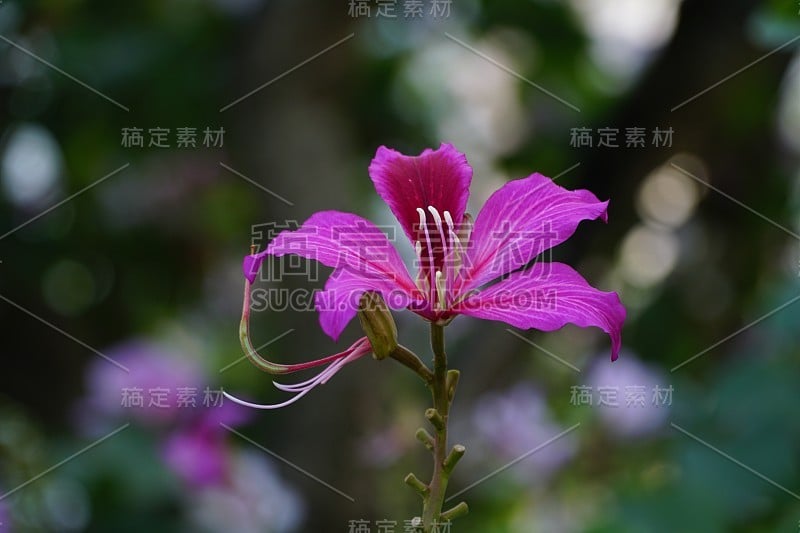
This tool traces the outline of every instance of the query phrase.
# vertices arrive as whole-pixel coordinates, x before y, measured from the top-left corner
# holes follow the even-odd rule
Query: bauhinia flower
[[[465,213],[473,171],[463,154],[447,143],[436,150],[427,149],[418,156],[408,156],[380,146],[368,170],[379,196],[387,203],[415,250],[417,274],[412,278],[394,246],[380,228],[356,214],[328,210],[312,215],[298,230],[281,232],[264,251],[246,256],[243,265],[246,281],[245,308],[249,303],[249,290],[265,257],[293,254],[319,262],[334,269],[323,290],[316,294],[315,303],[322,329],[335,340],[358,312],[363,293],[378,293],[392,310],[407,309],[436,324],[445,324],[459,315],[502,321],[519,328],[552,331],[571,323],[582,327],[597,326],[611,337],[611,360],[617,359],[621,343],[621,330],[626,313],[617,293],[597,290],[572,268],[564,263],[535,261],[542,253],[570,238],[582,220],[607,219],[608,204],[586,190],[566,190],[539,173],[507,183],[491,195],[474,220]],[[323,373],[300,385],[280,388],[302,395],[328,379],[343,366],[370,351],[369,341],[362,337],[347,351],[303,365],[263,368],[276,374],[331,362]]]

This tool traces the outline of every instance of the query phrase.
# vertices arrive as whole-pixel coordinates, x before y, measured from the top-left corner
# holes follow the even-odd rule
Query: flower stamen
[[[452,242],[453,264],[453,277],[457,274],[462,264],[462,258],[465,254],[465,249],[462,244],[461,240],[456,232],[456,228],[451,215],[449,211],[445,210],[443,214],[447,225],[450,238]]]
[[[433,217],[434,221],[439,233],[441,241],[441,245],[443,257],[446,257],[448,250],[447,241],[443,227],[442,218],[440,214],[436,208],[432,206],[428,206],[429,211]]]
[[[435,276],[435,283],[437,299],[436,307],[441,311],[445,311],[447,308],[446,280],[454,274],[447,270],[452,268],[452,261],[449,257],[452,252],[449,245],[445,229],[443,224],[442,217],[436,208],[432,206],[427,207],[433,218],[436,226],[438,230],[441,241],[441,248],[443,268],[436,271]],[[448,211],[444,210],[445,220],[452,224],[452,218]],[[447,233],[452,234],[450,229]]]
[[[429,297],[432,299],[434,287],[435,287],[434,270],[434,257],[433,248],[427,224],[427,220],[425,212],[422,208],[417,208],[417,211],[420,217],[420,225],[424,233],[428,255],[430,275],[430,288]]]
[[[446,294],[446,282],[444,277],[442,271],[438,270],[435,273],[435,282],[437,297],[437,306],[440,311],[446,311],[447,307]]]
[[[424,294],[428,294],[430,289],[427,277],[423,275],[424,271],[423,267],[422,252],[422,243],[419,241],[415,241],[414,248],[418,267],[418,271],[415,280],[416,287]]]
[[[337,360],[324,370],[312,378],[299,383],[287,385],[275,382],[272,384],[277,388],[285,392],[295,393],[295,395],[286,401],[276,404],[257,404],[240,399],[233,396],[225,391],[223,391],[224,396],[235,403],[248,407],[265,410],[270,409],[278,409],[292,404],[299,400],[316,387],[324,384],[343,367],[349,363],[365,355],[371,351],[371,347],[365,336],[355,342],[350,348],[340,354]]]

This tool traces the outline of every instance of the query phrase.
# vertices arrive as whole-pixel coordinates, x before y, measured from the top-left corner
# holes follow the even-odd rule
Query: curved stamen
[[[419,241],[415,241],[414,246],[415,254],[417,259],[417,263],[418,271],[415,280],[415,284],[420,291],[424,294],[428,294],[429,289],[427,279],[423,274],[422,247],[422,243]]]
[[[462,263],[462,258],[465,254],[465,250],[460,238],[458,236],[454,222],[449,211],[445,210],[443,214],[453,246],[454,263],[453,267],[454,267],[453,275],[456,275]]]
[[[318,385],[323,384],[331,377],[338,372],[345,363],[344,358],[334,363],[314,377],[308,380],[294,384],[284,384],[273,381],[273,385],[278,389],[285,392],[300,392],[314,387]]]
[[[268,404],[258,404],[239,399],[229,394],[223,390],[223,396],[236,404],[251,408],[265,410],[278,409],[293,404],[309,392],[312,390],[310,389],[305,390],[288,400],[278,404],[266,405]]]
[[[422,208],[417,208],[417,211],[420,217],[420,225],[424,232],[428,255],[430,275],[430,291],[432,292],[435,285],[434,276],[434,258],[433,249],[427,224],[425,212]],[[432,300],[433,294],[429,294]]]
[[[240,343],[245,354],[252,364],[262,371],[275,375],[287,374],[327,364],[338,360],[348,355],[350,349],[316,360],[303,363],[293,364],[288,365],[275,363],[261,356],[254,347],[250,338],[249,323],[251,300],[251,283],[246,278],[244,292],[242,314],[239,331],[240,335]]]
[[[458,245],[463,252],[463,247],[456,231],[457,229],[455,224],[449,211],[445,210],[443,214],[444,218],[447,228],[448,233],[453,239],[453,243]]]
[[[348,359],[354,353],[360,353],[367,338],[363,336],[344,352],[345,355],[317,375],[305,381],[293,384],[286,385],[275,382],[272,383],[279,389],[288,392],[295,392],[303,388],[323,379],[320,383],[325,383],[329,377],[336,373],[340,367],[349,362]]]
[[[442,263],[445,268],[447,267],[448,246],[441,215],[435,207],[429,205],[428,210],[431,214],[439,234],[442,257]],[[446,304],[444,291],[439,289],[444,288],[444,282],[442,278],[446,274],[437,269],[433,282],[436,289],[436,294],[437,298],[436,307],[442,310],[446,309]]]
[[[259,409],[275,409],[287,406],[297,401],[317,386],[325,383],[345,365],[370,352],[371,347],[367,338],[363,336],[347,349],[339,353],[316,360],[303,363],[288,365],[275,363],[261,356],[254,347],[250,338],[249,324],[251,297],[251,282],[246,278],[245,283],[242,313],[240,325],[240,341],[246,356],[259,369],[272,374],[287,374],[327,364],[331,364],[316,376],[303,382],[291,385],[284,385],[272,382],[278,389],[297,393],[291,399],[278,404],[268,405],[256,404],[239,399],[223,391],[224,396],[235,403],[248,407]]]
[[[223,391],[223,395],[230,400],[240,405],[257,409],[275,409],[287,406],[292,404],[300,399],[317,386],[324,384],[344,366],[370,352],[371,347],[365,336],[354,343],[346,352],[345,356],[336,361],[318,375],[310,379],[300,383],[289,385],[285,385],[275,382],[272,384],[277,388],[283,391],[297,393],[293,397],[283,402],[276,404],[258,404],[239,399]]]
[[[451,231],[455,228],[454,223],[451,215],[449,211],[445,210],[443,213],[443,216],[448,226]]]
[[[465,255],[465,251],[463,246],[458,236],[454,231],[450,230],[449,233],[451,239],[454,245],[453,250],[455,260],[454,262],[457,270],[461,265],[461,258]]]
[[[442,219],[437,209],[432,206],[428,206],[429,211],[433,217],[436,226],[438,230],[440,235],[443,257],[446,257],[448,252],[447,239],[446,241],[445,233],[443,228]]]
[[[445,272],[437,271],[435,279],[436,288],[438,301],[437,305],[439,309],[443,311],[447,309],[446,295],[444,289],[446,285],[445,280],[452,277],[453,273],[447,271],[452,268],[451,261],[447,258],[450,254],[450,249],[442,222],[442,218],[437,209],[432,206],[428,206],[428,209],[431,213],[433,217],[441,239],[442,259],[442,266]]]

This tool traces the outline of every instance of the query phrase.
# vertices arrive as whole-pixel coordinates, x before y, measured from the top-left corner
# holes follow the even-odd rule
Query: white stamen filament
[[[324,384],[344,366],[369,352],[371,348],[366,338],[362,338],[357,341],[348,349],[348,353],[333,363],[326,369],[310,379],[299,383],[287,385],[273,382],[273,385],[280,390],[287,392],[296,393],[293,397],[281,403],[269,405],[257,404],[246,401],[235,397],[224,391],[223,395],[230,400],[240,405],[252,408],[261,409],[276,409],[293,404],[319,385]]]
[[[450,254],[452,254],[452,261],[449,265],[445,265],[450,269],[446,271],[446,276],[454,278],[457,274],[463,263],[463,258],[465,255],[465,249],[456,231],[456,227],[449,211],[445,210],[443,214],[447,227],[448,234],[450,238]]]
[[[437,270],[435,274],[435,283],[438,301],[437,305],[440,311],[444,311],[447,309],[446,294],[446,284],[445,279],[441,271]]]
[[[434,265],[434,258],[433,249],[427,224],[425,212],[422,208],[417,208],[417,211],[420,217],[420,225],[424,231],[425,239],[427,246],[430,272],[430,285],[432,290],[435,285],[434,275],[433,271]]]
[[[434,258],[434,250],[428,226],[425,208],[416,208],[419,216],[419,225],[422,231],[420,236],[424,235],[424,241],[420,239],[414,243],[415,252],[420,264],[420,273],[424,271],[422,259],[423,248],[427,245],[427,250],[430,273],[430,279],[426,276],[418,276],[416,284],[420,290],[428,294],[432,304],[437,310],[446,311],[448,306],[447,297],[447,280],[455,277],[462,265],[463,259],[466,253],[462,238],[458,234],[456,225],[450,212],[446,210],[440,213],[436,207],[428,205],[427,209],[438,231],[441,244],[440,248],[443,259],[443,268],[439,270],[435,269]]]
[[[418,267],[419,269],[415,281],[416,286],[422,293],[427,294],[429,289],[428,285],[427,278],[421,275],[422,273],[422,268],[423,264],[422,259],[422,243],[419,241],[415,241],[414,246],[415,253],[417,260]]]
[[[453,244],[457,245],[458,250],[456,250],[459,254],[463,251],[463,247],[461,241],[458,236],[455,230],[456,228],[450,212],[446,210],[443,214],[446,223],[448,228],[448,232],[450,236],[453,240]]]
[[[452,241],[454,256],[454,269],[453,276],[457,272],[461,265],[464,252],[464,248],[455,230],[455,225],[449,211],[445,211],[444,216],[448,227],[449,235]]]
[[[442,217],[436,208],[432,206],[427,207],[432,216],[435,224],[439,233],[442,253],[443,263],[446,269],[448,251],[447,240],[442,222]],[[447,309],[447,303],[445,299],[445,291],[444,289],[446,285],[445,280],[446,274],[438,270],[435,273],[434,285],[436,289],[437,301],[437,307],[443,311]],[[450,214],[445,211],[448,216]]]
[[[439,232],[441,240],[441,244],[444,256],[446,256],[447,248],[447,243],[442,223],[442,218],[439,213],[437,209],[432,206],[428,206],[429,211],[433,217],[436,226]]]
[[[452,217],[449,211],[446,209],[443,213],[443,216],[447,224],[451,230],[455,227],[453,221]]]

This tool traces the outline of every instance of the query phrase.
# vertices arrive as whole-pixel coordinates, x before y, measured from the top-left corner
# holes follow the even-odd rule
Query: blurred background
[[[795,532],[800,522],[800,292],[800,3],[776,0],[532,0],[372,1],[186,0],[123,2],[2,0],[0,9],[0,315],[3,342],[0,375],[0,531],[400,531],[419,510],[418,497],[401,482],[409,470],[427,480],[431,458],[413,437],[430,399],[416,377],[392,362],[359,361],[292,406],[278,411],[244,411],[220,400],[220,387],[269,404],[287,399],[265,376],[242,359],[237,337],[242,285],[240,262],[249,245],[322,209],[350,210],[385,225],[394,223],[366,175],[369,161],[382,143],[409,154],[452,141],[474,167],[471,213],[503,182],[539,171],[569,188],[586,188],[611,201],[609,224],[586,223],[552,255],[575,266],[594,286],[619,292],[628,310],[622,357],[611,365],[607,338],[594,329],[510,333],[504,324],[458,318],[448,329],[449,361],[462,372],[451,434],[469,450],[450,485],[472,508],[451,530],[490,532]],[[253,317],[253,341],[279,362],[296,362],[340,351],[360,334],[354,322],[336,345],[321,332],[316,313],[275,301]],[[303,262],[273,286],[302,296],[321,286],[329,272]],[[427,328],[414,315],[398,314],[401,341],[427,355]]]

